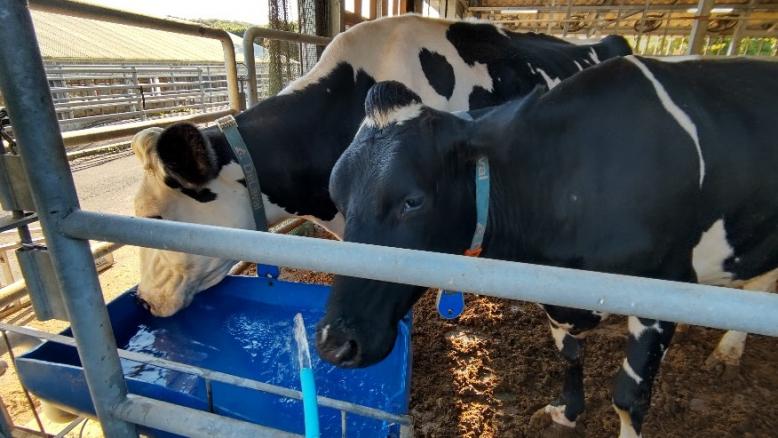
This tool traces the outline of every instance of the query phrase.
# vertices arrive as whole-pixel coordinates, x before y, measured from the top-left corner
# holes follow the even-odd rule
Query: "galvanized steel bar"
[[[68,147],[80,145],[86,143],[90,143],[130,136],[144,129],[151,127],[163,127],[182,122],[197,123],[208,122],[229,114],[233,114],[233,110],[224,110],[220,111],[193,115],[191,116],[164,118],[155,120],[149,120],[141,122],[123,124],[115,126],[100,127],[62,133],[62,138],[65,146]]]
[[[119,418],[149,427],[171,433],[194,438],[213,438],[276,437],[283,438],[302,437],[302,435],[294,434],[248,422],[243,421],[146,397],[130,394],[124,402],[116,408],[116,414]]]
[[[126,398],[126,388],[109,321],[88,242],[66,237],[57,232],[57,223],[79,206],[73,180],[69,170],[45,73],[27,4],[21,0],[0,0],[0,41],[15,42],[11,44],[0,44],[0,59],[13,61],[0,63],[0,86],[12,119],[27,179],[37,207],[40,219],[75,336],[79,344],[78,352],[85,369],[85,375],[96,410],[106,436],[119,438],[137,436],[134,425],[113,417],[112,410]]]
[[[26,282],[23,278],[12,283],[0,288],[0,308],[8,305],[15,301],[20,299],[27,294],[27,287]],[[102,257],[122,247],[122,244],[112,243],[103,243],[93,249],[92,254],[95,259]]]
[[[692,55],[696,55],[701,53],[705,44],[709,19],[710,14],[714,4],[714,0],[699,0],[698,3],[689,39],[687,54]]]
[[[248,81],[249,91],[248,95],[249,107],[254,106],[258,101],[258,90],[255,60],[254,41],[259,38],[263,38],[275,40],[312,44],[320,46],[326,46],[331,40],[331,38],[294,32],[277,30],[254,26],[249,28],[245,31],[243,39],[244,62],[248,71]]]
[[[230,108],[235,112],[240,111],[240,97],[238,87],[237,68],[234,45],[230,36],[226,31],[188,23],[169,20],[104,7],[93,4],[84,3],[67,0],[29,0],[30,8],[43,11],[80,17],[84,18],[154,29],[219,40],[222,44],[225,60],[226,73],[229,91]]]
[[[778,295],[708,286],[478,258],[344,242],[340,242],[210,226],[79,211],[75,211],[60,224],[62,231],[74,237],[95,239],[191,253],[228,259],[250,261],[340,274],[350,276],[453,290],[462,290],[491,296],[650,318],[773,336],[778,336]]]

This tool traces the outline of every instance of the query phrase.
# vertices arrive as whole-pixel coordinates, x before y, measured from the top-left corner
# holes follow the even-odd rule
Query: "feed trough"
[[[292,389],[300,390],[299,372],[293,329],[293,316],[299,312],[304,316],[308,337],[313,338],[315,323],[323,314],[329,287],[254,277],[231,276],[212,288],[197,295],[190,306],[169,319],[152,317],[135,298],[134,289],[129,290],[107,305],[119,348]],[[122,359],[122,367],[131,393],[223,415],[295,433],[304,433],[303,406],[301,401],[214,381],[210,382],[210,401],[206,381],[201,377],[148,364]],[[401,321],[397,342],[390,356],[380,363],[364,369],[340,369],[324,362],[311,350],[318,395],[402,415],[407,413],[411,361],[410,340],[410,321]],[[76,348],[52,342],[45,342],[17,359],[19,376],[26,387],[39,398],[70,412],[95,415]],[[399,436],[399,425],[350,413],[346,417],[346,436]],[[342,419],[340,411],[320,405],[319,414],[322,436],[342,437]],[[140,430],[154,436],[170,436],[160,431]],[[70,329],[62,333],[70,337]]]

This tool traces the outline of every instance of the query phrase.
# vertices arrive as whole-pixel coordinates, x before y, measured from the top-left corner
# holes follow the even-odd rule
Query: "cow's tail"
[[[632,48],[624,37],[617,35],[609,35],[602,39],[597,45],[596,49],[601,60],[629,55],[633,53]]]

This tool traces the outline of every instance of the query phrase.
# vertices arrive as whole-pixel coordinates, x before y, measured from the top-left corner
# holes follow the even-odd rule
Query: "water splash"
[[[297,313],[294,317],[294,337],[297,344],[297,352],[298,362],[300,369],[307,368],[312,368],[310,352],[303,318],[301,313]]]

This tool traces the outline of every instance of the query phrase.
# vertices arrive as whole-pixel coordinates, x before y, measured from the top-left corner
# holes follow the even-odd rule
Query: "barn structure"
[[[197,37],[94,20],[35,10],[33,16],[61,129],[67,131],[96,127],[116,123],[174,116],[195,112],[204,113],[222,110],[228,107],[227,82],[221,47],[218,42]],[[261,96],[269,96],[269,52],[259,44],[254,44],[255,66]],[[239,35],[230,34],[235,48],[241,91],[245,88],[247,73],[243,56],[243,42]],[[299,75],[299,57],[289,60],[295,75]]]
[[[680,0],[600,0],[470,0],[387,0],[379,1],[345,0],[342,20],[344,28],[365,19],[411,12],[433,17],[450,18],[478,18],[501,24],[510,30],[539,32],[577,40],[595,39],[608,34],[622,34],[632,42],[636,53],[659,56],[692,54],[725,55],[775,56],[778,49],[778,3],[770,0],[750,0],[727,2]]]
[[[98,254],[89,253],[88,240],[109,237],[130,244],[217,257],[232,256],[254,262],[284,263],[284,256],[266,249],[282,243],[298,267],[336,272],[346,275],[362,274],[437,287],[451,286],[512,299],[528,299],[510,287],[510,281],[527,281],[526,290],[543,290],[559,300],[571,299],[568,284],[593,293],[613,279],[588,274],[503,265],[497,272],[494,261],[353,244],[348,255],[337,242],[307,242],[283,236],[158,220],[103,215],[80,209],[63,147],[126,137],[145,128],[171,125],[175,121],[200,123],[235,114],[273,90],[273,69],[286,71],[283,82],[308,69],[331,37],[365,20],[408,13],[451,19],[470,18],[495,22],[515,31],[548,33],[576,41],[592,41],[609,34],[625,34],[638,54],[776,57],[778,49],[778,0],[735,0],[726,3],[707,0],[314,0],[291,5],[284,0],[271,0],[270,29],[254,29],[242,40],[219,30],[173,20],[137,15],[68,0],[0,0],[0,26],[0,35],[22,37],[19,47],[0,47],[1,53],[17,55],[19,66],[5,61],[0,67],[6,97],[18,100],[16,125],[26,144],[0,143],[0,171],[3,207],[10,213],[0,218],[0,231],[17,229],[28,268],[28,288],[40,319],[67,319],[74,330],[62,336],[0,323],[0,334],[15,333],[75,349],[67,370],[79,369],[88,391],[84,396],[108,436],[136,436],[136,425],[175,434],[193,436],[274,436],[282,432],[224,414],[213,407],[214,387],[229,385],[297,401],[306,397],[303,392],[144,354],[118,350],[93,263]],[[711,293],[705,307],[683,315],[685,321],[708,326],[778,336],[776,320],[777,297],[759,293],[743,301],[736,291],[626,277],[618,279],[628,293],[605,290],[588,307],[610,312],[634,308],[638,292],[652,290],[652,315],[684,313],[661,299],[678,295],[690,300],[697,294]],[[204,382],[199,408],[128,393],[120,358],[196,377]],[[410,436],[411,418],[321,396],[317,402],[341,416],[344,436],[348,417],[363,416],[397,427],[399,437]],[[51,436],[17,427],[0,411],[0,437],[20,433]],[[40,218],[48,247],[31,240],[29,225]],[[42,64],[31,42],[37,34],[43,59]],[[287,11],[297,6],[299,21],[292,24]],[[297,44],[297,58],[293,63],[291,45],[280,46],[279,41]],[[492,290],[472,281],[485,274]],[[0,303],[11,302],[11,295],[0,291]],[[270,40],[270,44],[254,45],[254,37]],[[380,266],[368,265],[377,258],[388,262]],[[392,272],[393,265],[407,267],[404,272]],[[72,423],[58,435],[62,436],[79,423]],[[126,122],[105,127],[106,120]],[[464,280],[461,272],[479,273]],[[27,23],[28,3],[32,20]]]

